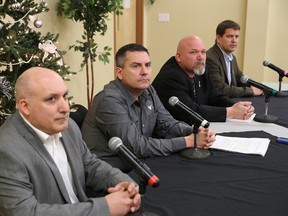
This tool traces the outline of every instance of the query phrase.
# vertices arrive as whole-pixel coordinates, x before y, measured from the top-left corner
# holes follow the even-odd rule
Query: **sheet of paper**
[[[255,116],[256,116],[255,112],[250,118],[245,120],[237,119],[231,119],[227,118],[226,121],[229,122],[252,122]]]
[[[268,138],[247,138],[233,137],[229,137],[218,135],[216,135],[216,140],[210,148],[218,149],[223,150],[234,152],[237,152],[247,154],[258,154],[264,156],[266,154],[270,141]]]

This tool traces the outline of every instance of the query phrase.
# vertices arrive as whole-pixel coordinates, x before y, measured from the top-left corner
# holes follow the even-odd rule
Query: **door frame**
[[[135,0],[136,2],[136,15],[135,19],[136,19],[135,33],[136,37],[135,39],[135,43],[138,43],[143,45],[144,37],[143,38],[144,24],[144,0]],[[115,17],[117,16],[114,12],[114,57],[117,51],[115,48],[116,48],[116,37],[117,21],[116,23],[117,18]]]

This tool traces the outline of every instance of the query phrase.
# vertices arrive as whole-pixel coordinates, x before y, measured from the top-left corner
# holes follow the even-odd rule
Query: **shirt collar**
[[[217,45],[223,54],[225,60],[228,61],[232,61],[233,59],[233,54],[232,53],[228,54],[224,52],[218,44]]]
[[[43,143],[48,139],[50,135],[49,135],[33,126],[21,113],[22,112],[18,112],[20,113],[20,115],[26,123],[27,124],[31,127],[34,132],[36,133]],[[63,136],[62,135],[60,131],[59,133],[53,135],[56,137],[58,136],[59,138]]]
[[[120,80],[117,77],[115,80],[115,84],[120,90],[130,105],[134,103],[135,103],[136,99]],[[148,96],[148,91],[146,88],[141,95],[140,94],[139,98],[147,98]]]

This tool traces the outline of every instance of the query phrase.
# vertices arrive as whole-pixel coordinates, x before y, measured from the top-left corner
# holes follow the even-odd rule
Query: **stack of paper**
[[[216,140],[210,148],[224,150],[233,152],[237,152],[247,154],[258,154],[264,156],[265,156],[267,150],[270,142],[271,141],[267,138],[248,138],[232,137],[228,137],[217,135],[216,136]]]

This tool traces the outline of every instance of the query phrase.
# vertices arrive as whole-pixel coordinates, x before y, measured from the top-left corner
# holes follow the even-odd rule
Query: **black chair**
[[[76,123],[79,127],[81,129],[82,124],[84,120],[88,110],[87,109],[87,108],[82,105],[78,104],[74,104],[70,106],[70,116]]]

